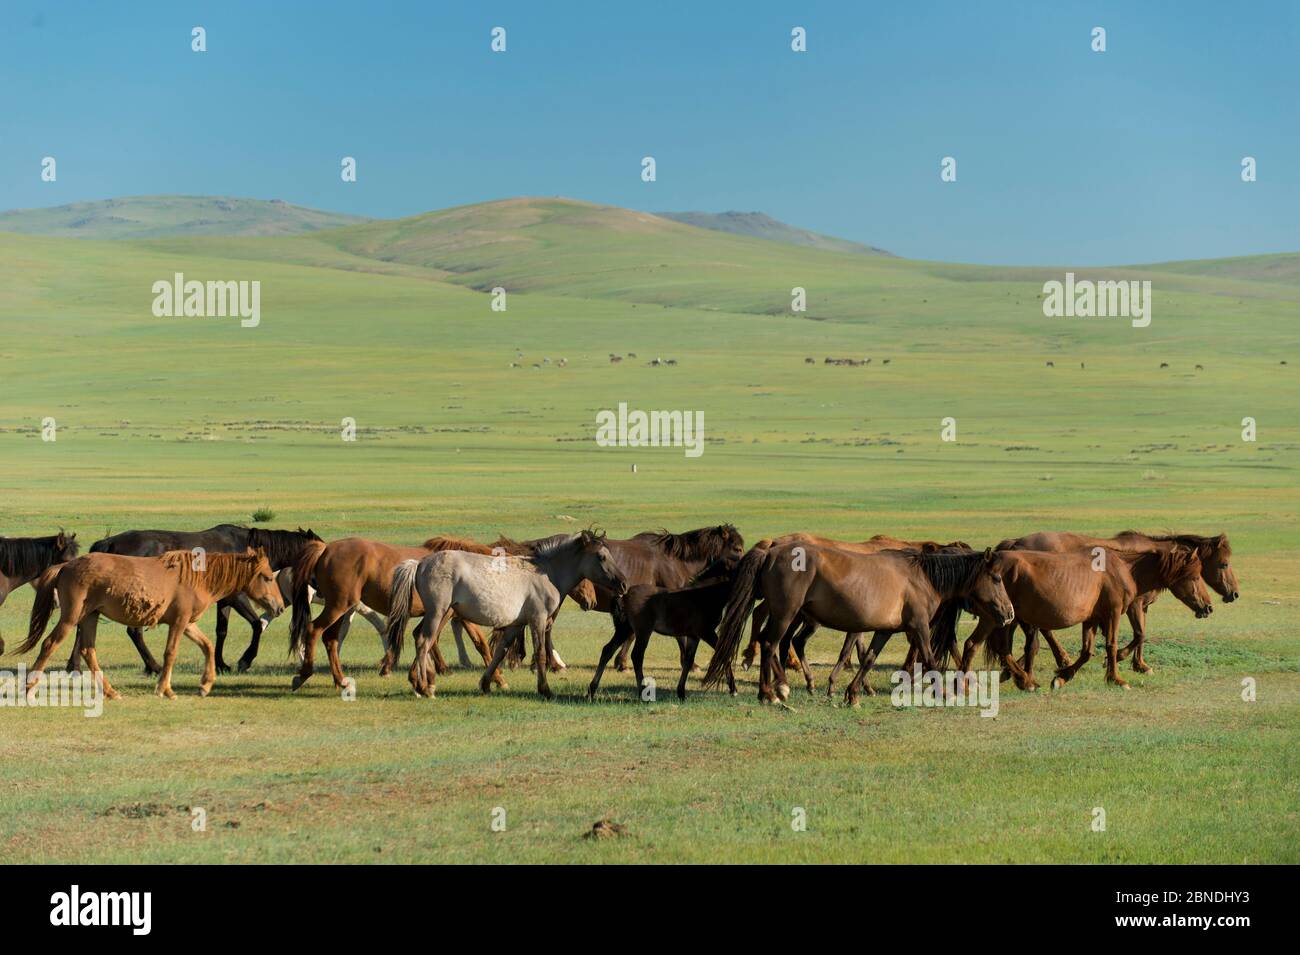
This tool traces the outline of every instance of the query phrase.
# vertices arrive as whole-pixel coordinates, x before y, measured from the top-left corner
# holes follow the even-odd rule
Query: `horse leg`
[[[456,612],[449,604],[444,610],[431,603],[415,630],[415,651],[408,678],[417,694],[433,699],[436,691],[436,678],[439,672],[431,656],[436,650],[441,633]]]
[[[687,678],[692,669],[700,638],[693,636],[685,639],[685,648],[682,658],[682,666],[677,689],[677,699],[684,701],[686,697]]]
[[[811,696],[815,690],[815,683],[811,670],[806,661],[806,645],[809,638],[817,629],[816,624],[806,620],[792,639],[791,644],[794,662],[805,678],[807,690]]]
[[[480,629],[474,623],[458,618],[453,618],[453,628],[458,623],[464,628],[475,648],[479,652],[484,664],[487,665],[490,659],[491,651]],[[508,689],[508,685],[502,675],[498,672],[494,674],[493,681],[502,689]],[[472,666],[472,661],[468,664]]]
[[[57,624],[44,641],[37,658],[30,669],[26,685],[26,691],[30,692],[38,682],[49,660],[59,645],[76,626],[74,622],[82,614],[84,607],[84,597],[79,599],[75,598],[68,600],[68,606],[60,605],[60,616]]]
[[[603,647],[591,682],[588,689],[588,698],[594,698],[599,686],[605,668],[614,652],[626,639],[625,628],[628,633],[632,629],[623,621],[618,621],[616,625],[615,633]]]
[[[164,653],[163,666],[156,689],[157,695],[172,700],[176,699],[176,695],[171,686],[171,678],[179,647],[179,640],[185,628],[185,624],[171,623],[169,627]]]
[[[834,693],[835,681],[841,670],[851,662],[853,649],[861,635],[857,633],[846,633],[841,650],[828,678],[828,698],[833,697]]]
[[[634,635],[629,635],[620,649],[614,663],[615,671],[624,672],[629,669],[629,656],[634,640]]]
[[[1106,679],[1107,683],[1127,689],[1131,686],[1119,675],[1118,668],[1117,650],[1118,630],[1123,615],[1117,612],[1112,614],[1110,618],[1106,623],[1106,652],[1107,658]]]
[[[464,632],[465,624],[458,618],[452,619],[452,630],[457,652],[458,664],[459,668],[466,669],[472,666],[472,661],[468,655],[464,640]]]
[[[537,678],[537,692],[546,700],[554,700],[554,695],[548,684],[549,660],[548,636],[547,619],[543,616],[535,618],[528,624],[528,628],[532,634],[534,643],[534,656],[537,664],[536,668]]]
[[[636,632],[631,657],[634,670],[635,682],[638,696],[644,699],[645,680],[643,664],[646,647],[653,630],[648,628],[641,632]],[[685,656],[684,651],[680,656]]]
[[[875,692],[870,686],[867,678],[877,656],[892,635],[891,631],[875,631],[870,645],[866,654],[861,661],[855,675],[846,688],[845,695],[845,702],[852,706],[857,706],[859,692],[864,692],[869,696],[874,696]]]
[[[758,652],[760,647],[760,633],[767,620],[769,613],[766,600],[761,600],[752,610],[751,639],[742,656],[742,669],[747,670],[751,668],[755,656]]]
[[[213,645],[202,631],[195,624],[191,624],[184,629],[185,635],[200,647],[204,654],[205,661],[203,675],[200,682],[199,689],[200,696],[204,697],[208,696],[215,681],[216,674],[215,663],[215,653]]]
[[[269,625],[269,621],[262,618],[247,598],[240,595],[233,600],[233,610],[250,625],[251,631],[250,644],[238,662],[241,672],[247,670],[255,658],[260,647],[260,636]],[[215,652],[217,671],[226,674],[231,668],[224,663],[223,652],[224,641],[219,629]],[[220,629],[221,617],[219,612],[218,625]]]
[[[230,613],[234,602],[232,598],[226,598],[218,602],[217,606],[215,640],[215,652],[217,660],[216,666],[219,672],[224,674],[229,672],[230,668],[224,661],[224,647],[228,631]]]
[[[98,663],[95,636],[100,614],[96,613],[88,616],[79,629],[78,638],[78,644],[81,648],[81,652],[92,680],[98,683],[106,699],[120,699],[122,695],[113,688],[106,675],[101,669]]]
[[[324,644],[327,652],[329,665],[336,689],[343,689],[346,679],[341,666],[339,651],[341,645],[340,624],[348,616],[346,615],[328,628],[323,635]]]
[[[975,650],[985,642],[996,626],[984,618],[980,617],[974,630],[964,643],[959,669],[964,673],[970,673]]]
[[[145,676],[161,674],[161,666],[153,656],[143,639],[143,629],[136,627],[128,627],[127,632],[143,663]]]
[[[1147,664],[1144,657],[1146,608],[1144,601],[1135,601],[1128,610],[1128,616],[1133,629],[1133,638],[1126,650],[1131,648],[1133,652],[1132,667],[1135,672],[1146,674],[1153,673],[1153,668]],[[1124,659],[1122,650],[1119,659]]]
[[[1065,667],[1059,669],[1051,685],[1053,689],[1059,688],[1069,681],[1092,656],[1096,630],[1096,623],[1086,621],[1083,625],[1083,638],[1079,656],[1077,660]]]
[[[326,604],[320,613],[311,621],[302,649],[302,660],[299,673],[294,676],[291,686],[296,691],[314,674],[314,659],[316,642],[323,632],[332,626],[355,605],[357,599],[352,599],[347,604],[337,600]]]
[[[500,631],[499,639],[494,633],[496,644],[491,660],[479,682],[480,693],[488,694],[502,662],[517,643],[522,642],[522,632],[510,627]]]

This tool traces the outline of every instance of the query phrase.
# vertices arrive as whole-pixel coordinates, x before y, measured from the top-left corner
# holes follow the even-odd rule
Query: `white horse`
[[[433,697],[436,675],[430,659],[431,650],[452,614],[481,626],[508,631],[507,638],[499,641],[492,660],[480,681],[481,692],[489,692],[491,679],[515,639],[521,639],[524,625],[532,631],[539,694],[548,699],[553,697],[546,678],[551,654],[550,625],[564,598],[583,577],[620,595],[627,589],[600,533],[585,531],[571,535],[558,535],[538,543],[529,558],[455,551],[436,552],[420,560],[405,560],[395,568],[390,593],[387,638],[396,655],[400,650],[411,607],[413,591],[417,591],[425,612],[417,630],[415,658],[408,676],[416,694]]]

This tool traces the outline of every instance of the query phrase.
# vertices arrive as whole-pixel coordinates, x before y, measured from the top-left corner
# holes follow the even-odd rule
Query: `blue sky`
[[[800,226],[875,244],[911,257],[987,263],[1104,264],[1300,250],[1300,2],[1096,2],[552,3],[6,2],[0,15],[0,209],[140,194],[183,193],[279,198],[309,206],[388,217],[515,195],[560,195],[648,210],[760,210]],[[346,154],[358,158],[358,183],[341,182],[338,161]],[[1239,162],[1247,154],[1258,159],[1258,182],[1242,183]],[[40,182],[41,157],[58,160],[58,182]],[[190,29],[207,29],[208,53],[190,52]],[[807,28],[808,53],[789,50],[793,26]],[[507,28],[507,53],[489,51],[493,26]],[[939,181],[943,156],[957,158],[957,183]],[[658,182],[641,182],[640,159],[657,158]],[[1089,49],[1093,26],[1107,29],[1107,52]]]

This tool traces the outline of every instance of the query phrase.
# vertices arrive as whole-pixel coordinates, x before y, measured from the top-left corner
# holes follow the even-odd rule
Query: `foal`
[[[699,575],[700,579],[684,588],[668,589],[646,584],[631,587],[614,610],[615,634],[603,648],[587,695],[594,699],[606,665],[616,649],[631,637],[634,641],[631,655],[638,690],[644,686],[643,663],[645,649],[653,633],[686,639],[680,651],[681,673],[677,688],[677,698],[685,700],[687,678],[693,667],[698,644],[701,640],[716,649],[716,629],[730,594],[735,560],[726,560],[713,563]],[[728,665],[727,677],[730,694],[736,695],[734,673]]]

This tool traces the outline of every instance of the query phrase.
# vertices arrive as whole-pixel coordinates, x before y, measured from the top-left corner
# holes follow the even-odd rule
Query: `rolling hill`
[[[0,213],[0,231],[49,236],[113,240],[189,236],[280,236],[329,229],[365,221],[364,217],[328,212],[293,205],[283,201],[223,197],[162,195],[129,197],[76,203],[48,208],[13,210]]]
[[[761,212],[746,212],[730,211],[719,213],[690,211],[686,212],[658,212],[658,216],[702,228],[788,244],[837,251],[873,255],[893,256],[888,251],[860,243],[821,234],[784,223]]]

